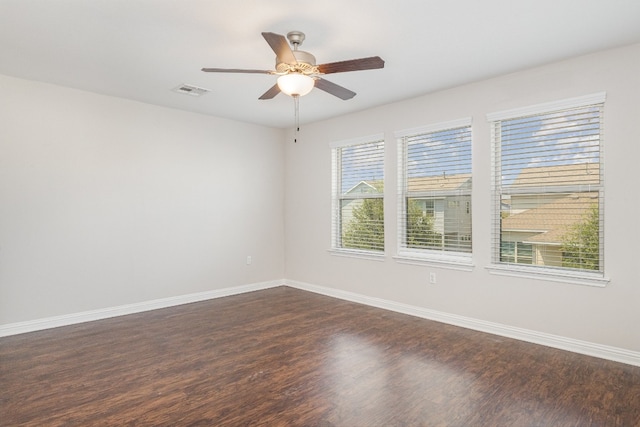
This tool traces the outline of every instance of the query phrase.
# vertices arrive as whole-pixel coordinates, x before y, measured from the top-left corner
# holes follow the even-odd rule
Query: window
[[[404,257],[437,261],[456,261],[470,263],[472,246],[471,233],[471,198],[472,180],[471,141],[471,118],[415,129],[397,132],[398,144],[398,178],[399,258]]]
[[[526,244],[522,242],[516,242],[502,241],[500,249],[500,261],[502,262],[526,264],[532,264],[532,260],[533,246],[530,244]]]
[[[333,177],[332,181],[333,203],[332,238],[332,249],[343,252],[369,254],[382,253],[384,249],[384,177],[384,138],[382,134],[357,140],[332,143],[332,167]]]
[[[588,277],[590,273],[601,278],[604,270],[603,257],[603,120],[604,94],[594,95],[488,115],[492,128],[493,160],[492,168],[493,190],[493,263],[506,268],[521,269],[525,265],[535,274]]]

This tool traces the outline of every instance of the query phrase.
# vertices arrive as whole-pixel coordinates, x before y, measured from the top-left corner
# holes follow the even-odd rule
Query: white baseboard
[[[345,300],[423,318],[492,334],[520,340],[555,348],[636,366],[640,366],[640,352],[588,342],[525,329],[510,326],[442,312],[350,292],[291,280],[284,280],[287,286]]]
[[[147,311],[174,306],[234,295],[281,286],[285,283],[283,279],[274,281],[264,282],[213,290],[209,291],[159,299],[88,311],[9,324],[0,325],[0,337],[14,335],[97,320]]]

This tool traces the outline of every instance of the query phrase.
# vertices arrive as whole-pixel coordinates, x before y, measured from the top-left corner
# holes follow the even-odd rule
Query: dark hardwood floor
[[[122,317],[8,337],[0,339],[0,425],[7,426],[243,426],[251,425],[286,426],[640,426],[640,368],[481,333],[288,288],[283,287]]]

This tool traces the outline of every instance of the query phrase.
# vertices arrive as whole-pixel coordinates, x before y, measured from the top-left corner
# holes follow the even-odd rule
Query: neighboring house
[[[553,266],[562,266],[562,247],[563,237],[573,225],[583,220],[589,208],[594,204],[598,204],[598,192],[592,193],[576,193],[562,196],[554,200],[529,209],[521,210],[517,213],[506,217],[502,219],[502,243],[501,252],[503,261],[530,264]],[[514,195],[511,201],[519,202]]]
[[[562,250],[563,238],[573,225],[583,221],[588,210],[594,205],[598,205],[598,191],[587,191],[599,183],[599,171],[598,164],[582,164],[525,168],[520,173],[518,177],[512,184],[512,188],[524,189],[525,193],[503,197],[502,204],[501,237],[501,260],[507,262],[552,266],[562,266],[563,255]],[[564,187],[583,190],[585,192],[539,192],[540,189],[560,188]],[[529,188],[538,191],[526,192]]]
[[[442,235],[442,246],[468,246],[471,239],[471,174],[444,174],[435,176],[409,178],[407,184],[407,190],[410,200],[422,210],[423,215],[432,217],[434,232]]]
[[[349,196],[353,196],[367,194],[381,194],[376,185],[381,185],[381,181],[374,180],[376,181],[361,181],[357,184],[345,192],[344,195]],[[350,223],[353,217],[353,210],[364,203],[362,198],[358,198],[352,199],[346,198],[341,200],[341,222],[345,225]]]
[[[410,203],[422,210],[422,215],[433,217],[433,231],[440,237],[440,242],[431,248],[436,249],[440,248],[449,251],[471,252],[471,174],[462,174],[448,175],[444,172],[442,175],[423,177],[409,178],[407,182],[407,195]]]
[[[471,174],[464,174],[448,175],[444,174],[439,176],[410,178],[407,183],[408,197],[411,202],[421,210],[423,215],[433,218],[433,231],[441,236],[441,246],[454,247],[454,246],[465,247],[470,245],[471,237]],[[361,194],[379,194],[379,181],[361,181],[343,194],[346,196],[355,196]],[[354,199],[344,198],[341,205],[342,224],[349,224],[353,217],[353,210],[363,204],[363,199]]]
[[[376,186],[379,186],[381,181],[374,180],[376,181],[361,181],[357,184],[345,192],[344,194],[377,194],[380,192]]]

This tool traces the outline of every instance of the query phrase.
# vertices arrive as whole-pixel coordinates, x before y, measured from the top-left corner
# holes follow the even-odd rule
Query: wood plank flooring
[[[111,319],[9,337],[0,339],[0,426],[386,426],[640,426],[640,368],[481,333],[288,288],[283,287]]]

